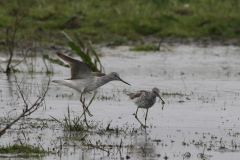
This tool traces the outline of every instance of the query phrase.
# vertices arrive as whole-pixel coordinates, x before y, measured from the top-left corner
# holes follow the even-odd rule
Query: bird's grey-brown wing
[[[65,55],[61,53],[57,52],[56,54],[62,59],[68,63],[70,65],[71,69],[71,78],[69,79],[88,79],[92,77],[94,75],[92,75],[90,66],[86,63],[72,58]]]
[[[92,75],[98,77],[106,76],[106,74],[99,72],[92,72]]]
[[[144,90],[140,90],[139,92],[146,94],[149,94],[151,92]]]
[[[138,91],[137,93],[132,93],[126,94],[131,98],[129,99],[133,99],[132,100],[139,97],[143,94],[145,94],[143,93],[148,91],[140,90],[142,91]]]

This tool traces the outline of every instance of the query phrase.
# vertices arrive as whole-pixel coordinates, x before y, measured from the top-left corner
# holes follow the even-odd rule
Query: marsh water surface
[[[203,47],[179,45],[180,46],[168,46],[167,51],[155,52],[139,52],[129,51],[129,47],[123,46],[112,48],[100,47],[98,51],[104,54],[101,58],[106,74],[114,71],[119,73],[122,79],[130,83],[130,87],[120,82],[111,82],[101,87],[90,107],[93,117],[88,117],[89,121],[98,123],[99,127],[106,128],[111,121],[110,127],[122,129],[119,133],[73,132],[67,132],[58,124],[50,120],[52,116],[58,119],[63,119],[69,106],[72,115],[81,115],[82,107],[79,101],[80,93],[69,88],[51,83],[49,92],[42,107],[33,114],[15,125],[0,139],[0,145],[4,146],[18,142],[19,138],[33,145],[41,145],[44,149],[58,151],[61,139],[64,148],[57,154],[45,155],[42,159],[136,159],[187,159],[186,152],[191,153],[190,159],[209,159],[213,160],[228,159],[238,159],[240,155],[240,125],[239,121],[240,115],[240,48],[231,46],[217,46]],[[14,117],[20,114],[24,104],[16,89],[14,76],[1,73],[0,78],[0,105],[1,129],[6,123],[6,117]],[[149,110],[146,130],[141,128],[134,116],[136,105],[126,97],[126,93],[142,90],[150,90],[154,87],[158,87],[166,104],[162,105],[160,100]],[[37,97],[41,84],[46,85],[49,75],[34,73],[36,74],[17,73],[18,80],[23,82],[30,101],[34,101]],[[52,64],[54,74],[50,75],[53,80],[70,78],[70,69]],[[106,145],[105,149],[109,151],[109,156],[106,151],[96,148],[86,147],[79,139],[87,134],[86,139],[93,144],[100,143]],[[40,57],[36,59],[36,68],[40,70],[44,66]],[[140,109],[138,113],[140,120],[144,122],[145,110]],[[16,155],[0,155],[6,158],[13,157]],[[88,102],[93,94],[86,96]],[[27,139],[23,136],[22,131],[26,133]],[[122,144],[123,148],[113,147]],[[44,123],[49,124],[44,127]]]

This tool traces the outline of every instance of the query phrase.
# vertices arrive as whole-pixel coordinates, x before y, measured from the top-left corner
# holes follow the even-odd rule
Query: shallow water
[[[50,126],[41,128],[43,124],[35,118],[46,119],[50,119],[50,115],[58,119],[62,119],[66,115],[68,106],[73,113],[77,115],[82,113],[82,108],[79,101],[79,93],[69,88],[51,83],[50,88],[43,107],[29,117],[34,119],[26,120],[26,129],[19,129],[20,123],[12,127],[0,140],[0,145],[5,145],[16,141],[18,135],[22,140],[25,137],[19,132],[22,130],[28,134],[30,141],[27,143],[38,145],[39,143],[46,149],[59,149],[60,137],[66,145],[61,154],[48,155],[43,157],[43,159],[91,159],[126,159],[126,155],[133,159],[164,159],[164,155],[170,159],[183,159],[183,155],[187,152],[191,153],[190,159],[197,159],[200,153],[204,153],[207,158],[215,160],[224,159],[237,159],[240,155],[239,151],[240,141],[238,136],[240,132],[239,116],[240,107],[239,98],[240,89],[239,54],[240,48],[228,46],[217,46],[205,48],[201,48],[194,46],[181,46],[169,46],[169,51],[163,52],[138,52],[128,51],[129,47],[124,46],[113,48],[108,48],[102,47],[98,50],[105,55],[101,58],[106,74],[114,71],[119,73],[122,79],[123,79],[132,85],[130,87],[120,82],[112,82],[101,87],[98,91],[96,98],[90,107],[90,111],[94,116],[87,120],[101,121],[101,127],[106,128],[110,120],[112,120],[111,127],[128,128],[128,130],[138,130],[135,134],[121,133],[117,135],[113,133],[105,133],[101,135],[94,133],[89,133],[86,139],[91,141],[94,144],[99,141],[107,145],[113,145],[120,144],[122,139],[124,147],[119,150],[115,147],[109,149],[110,155],[106,152],[99,149],[89,149],[78,140],[69,140],[69,135],[74,134],[80,138],[86,133],[67,133],[63,131],[62,127],[52,122],[48,122]],[[128,98],[125,93],[141,90],[150,90],[154,87],[158,87],[162,93],[180,93],[183,95],[166,95],[162,97],[166,103],[163,107],[160,100],[149,110],[147,124],[150,127],[145,130],[141,128],[133,114],[136,110],[136,106]],[[4,117],[8,116],[13,117],[21,113],[21,107],[24,104],[16,89],[13,75],[7,76],[1,73],[0,80],[0,117]],[[29,100],[33,102],[38,94],[42,83],[46,85],[48,80],[48,76],[44,74],[21,74],[16,74],[19,81],[24,77],[23,83],[28,93]],[[62,79],[66,79],[70,77],[69,69],[52,64],[55,75],[51,76],[52,80]],[[37,70],[41,71],[43,66],[41,58],[37,58],[36,62]],[[143,123],[145,110],[139,109],[138,116]],[[29,123],[37,124],[41,127],[37,128],[29,127]],[[87,101],[91,99],[92,94],[87,96]]]

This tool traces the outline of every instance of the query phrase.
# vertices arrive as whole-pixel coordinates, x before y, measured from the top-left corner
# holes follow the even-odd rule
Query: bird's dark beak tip
[[[131,85],[120,78],[119,79],[119,80],[126,84],[130,85],[131,87]]]

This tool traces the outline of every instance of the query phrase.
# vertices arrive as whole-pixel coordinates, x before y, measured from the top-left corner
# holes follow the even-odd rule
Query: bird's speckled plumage
[[[154,105],[156,101],[156,97],[159,96],[162,101],[163,101],[159,94],[159,89],[155,87],[156,88],[153,88],[151,92],[149,91],[141,90],[136,93],[133,93],[127,94],[130,98],[135,103],[138,108],[146,108],[144,109],[150,108]]]
[[[143,90],[141,90],[136,93],[131,93],[127,95],[133,100],[133,101],[138,108],[148,108],[152,107],[155,104],[156,100],[156,96],[158,96],[154,93]]]
[[[160,93],[159,89],[155,87],[156,88],[153,88],[151,92],[149,91],[141,90],[136,93],[131,93],[127,94],[132,101],[133,99],[133,101],[137,107],[136,114],[135,113],[135,118],[140,122],[142,126],[144,126],[141,122],[137,117],[138,108],[142,108],[147,109],[147,111],[145,119],[145,125],[146,127],[146,123],[148,111],[149,107],[150,108],[154,105],[156,101],[156,97],[158,96],[162,101],[164,104],[164,102],[160,96],[159,93]]]

